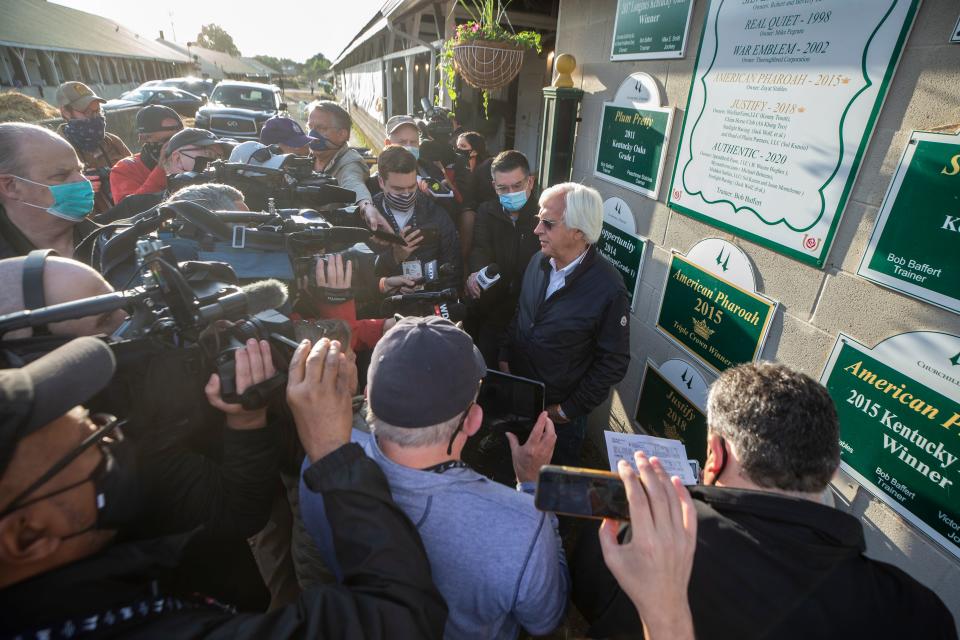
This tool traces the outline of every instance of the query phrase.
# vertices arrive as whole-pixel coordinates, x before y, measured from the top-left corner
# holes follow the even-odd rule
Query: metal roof
[[[54,51],[133,58],[165,60],[180,63],[190,62],[186,55],[161,45],[148,36],[136,34],[129,29],[106,18],[42,0],[13,0],[2,2],[2,18],[0,22],[0,45]]]
[[[252,58],[232,56],[226,53],[192,45],[188,48],[183,45],[166,40],[157,39],[156,43],[161,46],[185,55],[197,56],[202,72],[214,78],[221,78],[225,75],[262,76],[276,75],[278,72]]]

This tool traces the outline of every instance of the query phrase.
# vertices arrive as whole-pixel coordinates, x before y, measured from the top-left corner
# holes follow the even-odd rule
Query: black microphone
[[[448,288],[440,291],[428,291],[397,295],[391,296],[385,299],[385,302],[390,303],[415,302],[434,302],[446,300],[454,301],[458,299],[458,293],[456,289],[452,288]]]
[[[142,289],[133,289],[105,294],[80,300],[70,301],[37,309],[12,313],[0,316],[0,336],[9,331],[95,315],[102,314],[126,307],[145,294]]]
[[[201,307],[198,311],[198,316],[202,321],[207,323],[222,319],[234,319],[246,315],[254,315],[263,311],[279,308],[287,301],[287,288],[281,281],[273,279],[267,279],[243,286],[240,291],[224,296],[212,304]]]
[[[492,263],[477,273],[476,282],[481,289],[485,291],[498,282],[501,276],[498,265],[496,263]]]
[[[467,315],[467,306],[458,302],[442,302],[434,306],[434,315],[442,317],[455,323],[464,320]]]

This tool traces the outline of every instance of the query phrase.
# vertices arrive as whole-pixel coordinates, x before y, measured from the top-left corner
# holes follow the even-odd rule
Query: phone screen
[[[629,508],[623,483],[616,474],[603,471],[549,465],[542,468],[539,476],[535,499],[535,504],[538,509],[572,516],[599,519],[608,517],[623,520],[629,520]]]

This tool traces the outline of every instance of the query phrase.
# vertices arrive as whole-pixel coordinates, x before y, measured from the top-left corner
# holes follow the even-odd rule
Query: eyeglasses
[[[109,452],[103,446],[103,442],[123,425],[128,422],[107,414],[95,414],[88,418],[98,427],[95,432],[88,436],[74,449],[54,464],[43,474],[15,497],[0,514],[0,519],[26,506],[76,487],[88,481],[96,479],[106,471],[110,457]],[[101,461],[89,476],[80,481],[55,491],[24,501],[25,498],[55,477],[87,450],[96,444],[104,449]],[[121,432],[117,431],[118,439],[122,439]]]
[[[554,220],[550,220],[542,218],[538,216],[539,223],[543,225],[548,231],[553,229],[555,225],[559,224],[563,219]]]

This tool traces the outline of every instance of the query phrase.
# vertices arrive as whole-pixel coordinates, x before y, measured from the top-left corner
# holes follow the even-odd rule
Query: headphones
[[[23,265],[22,284],[22,291],[25,309],[30,310],[46,307],[43,276],[46,261],[49,255],[58,255],[54,249],[38,249],[32,251],[27,255]],[[49,328],[45,325],[33,327],[33,337],[52,335]]]

